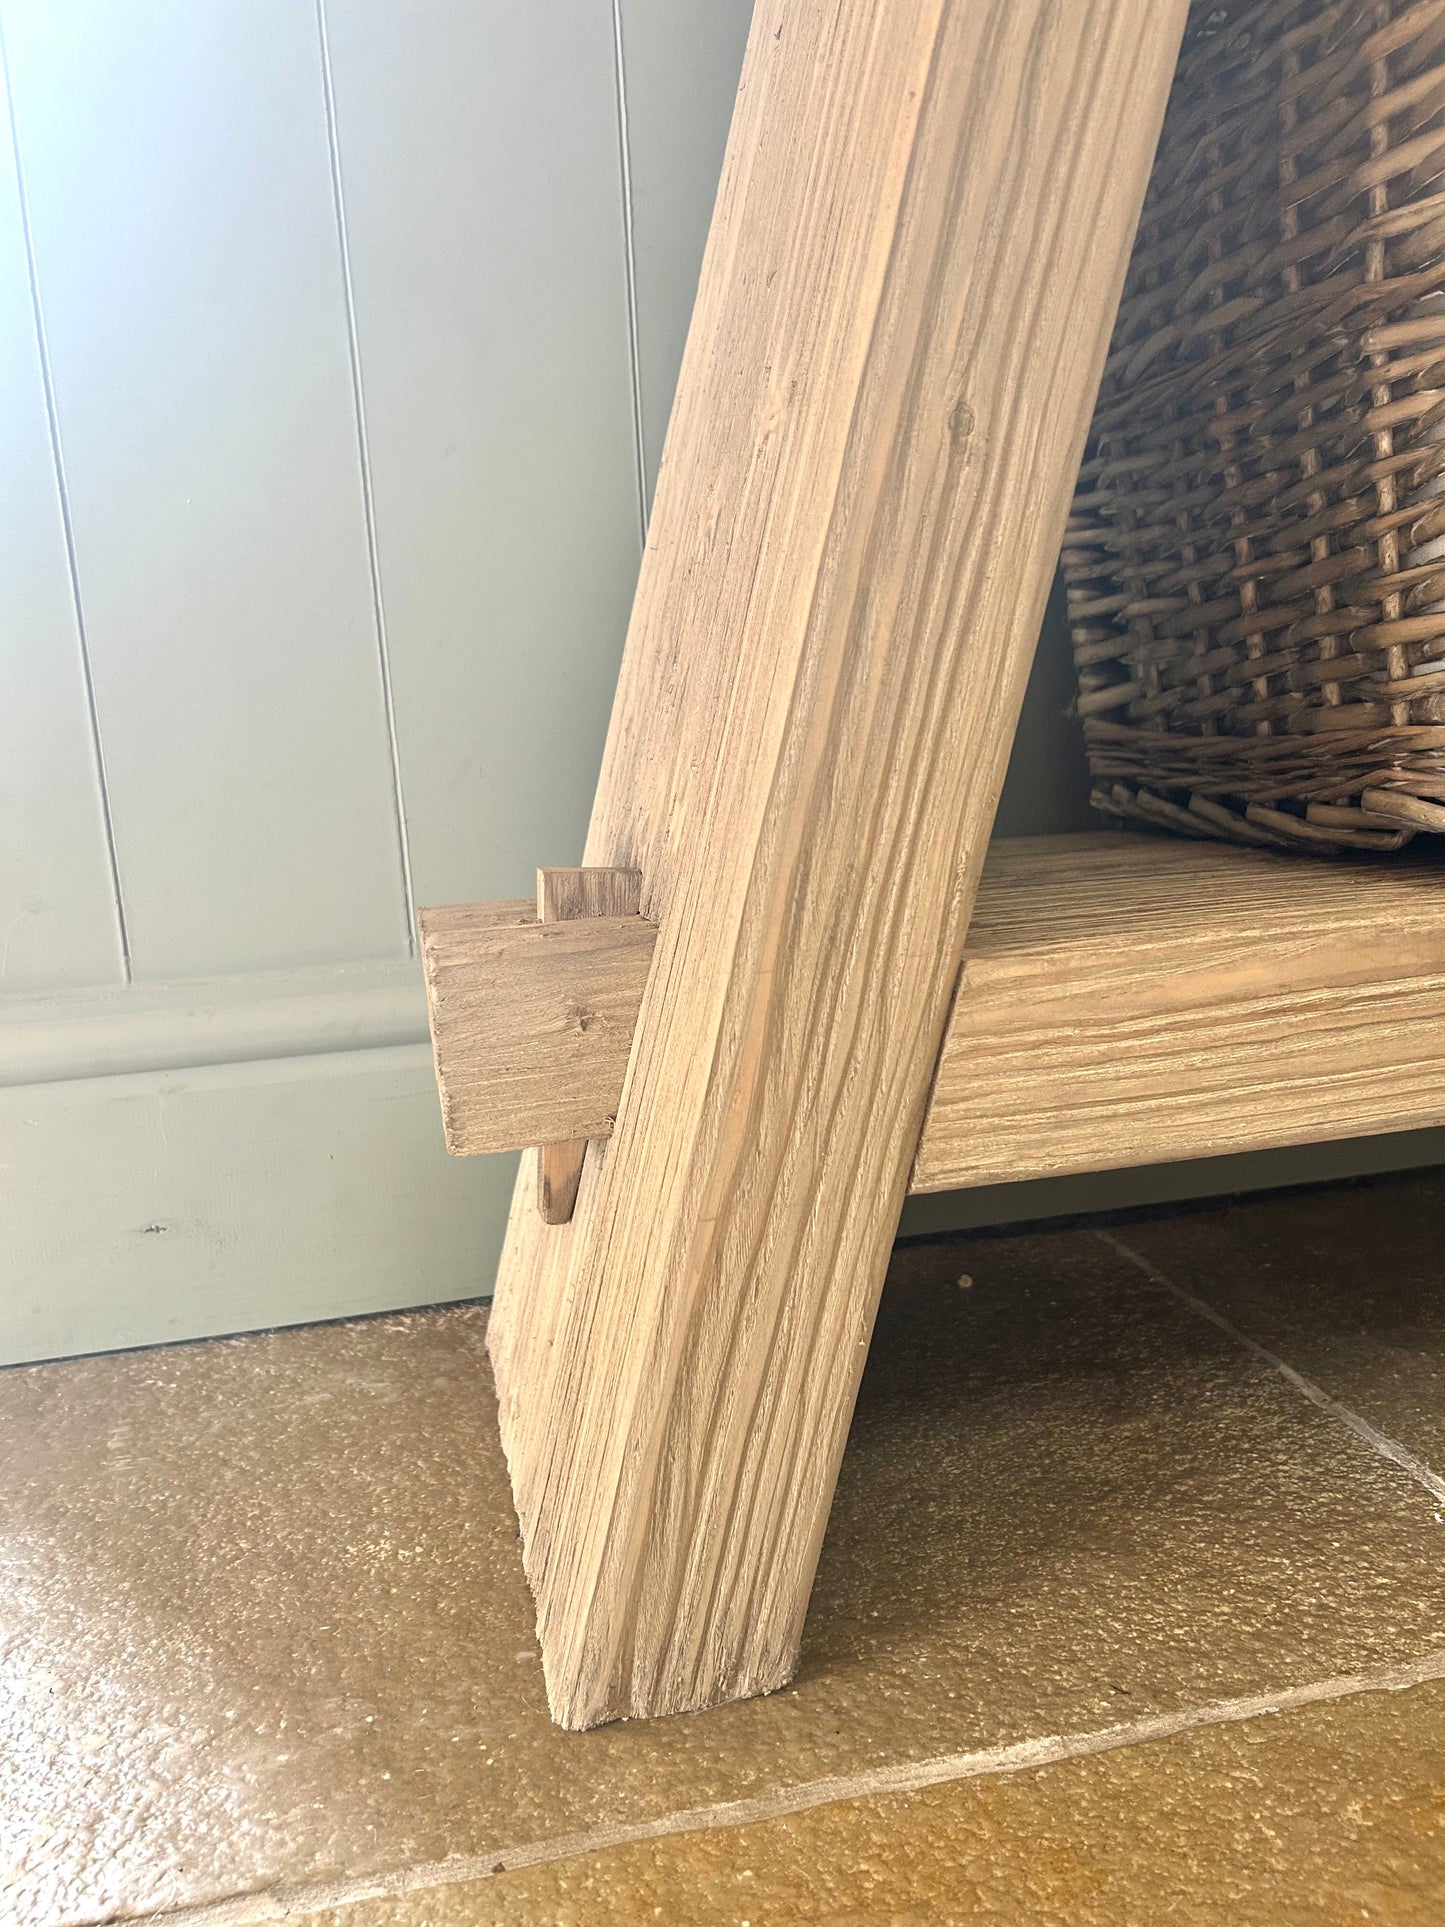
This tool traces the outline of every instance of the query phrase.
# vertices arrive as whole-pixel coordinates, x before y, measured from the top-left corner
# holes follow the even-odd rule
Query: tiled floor
[[[703,1716],[565,1735],[548,1724],[483,1356],[484,1312],[467,1308],[17,1370],[0,1375],[0,1911],[23,1927],[179,1910],[220,1927],[287,1918],[352,1927],[468,1923],[1002,1923],[1155,1927],[1153,1923],[1445,1923],[1445,1247],[1445,1172],[1075,1227],[915,1244],[897,1252],[819,1575],[799,1679],[786,1693]]]

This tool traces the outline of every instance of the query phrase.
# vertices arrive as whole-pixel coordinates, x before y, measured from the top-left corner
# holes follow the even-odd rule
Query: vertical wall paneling
[[[361,488],[341,271],[315,17],[295,0],[146,0],[124,7],[107,0],[3,0],[3,19],[114,828],[135,976],[149,979],[404,953],[408,935]]]
[[[377,543],[415,894],[420,903],[526,893],[537,863],[573,863],[580,856],[639,556],[639,518],[613,26],[608,0],[544,0],[519,8],[450,0],[403,8],[390,0],[324,0]]]
[[[355,414],[369,572],[383,689],[383,696],[394,790],[394,804],[406,910],[408,953],[417,955],[416,905],[413,892],[384,605],[382,600],[369,449],[356,329],[348,230],[342,189],[329,44],[327,37],[324,0],[315,0],[329,159],[345,302],[348,350]]]
[[[0,994],[116,982],[123,975],[123,956],[98,761],[87,694],[82,643],[70,571],[7,104],[0,89]]]
[[[751,0],[616,0],[620,35],[631,202],[632,252],[636,289],[640,413],[647,495],[653,490],[690,318],[752,11]]]

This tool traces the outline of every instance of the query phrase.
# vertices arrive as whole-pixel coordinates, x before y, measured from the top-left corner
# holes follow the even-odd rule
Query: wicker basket
[[[1063,555],[1087,746],[1099,808],[1200,835],[1319,851],[1397,849],[1415,833],[1445,828],[1445,0],[1326,4],[1313,0],[1195,3],[1103,382]]]

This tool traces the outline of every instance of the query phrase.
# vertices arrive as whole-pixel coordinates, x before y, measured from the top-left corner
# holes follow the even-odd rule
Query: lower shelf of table
[[[1445,865],[1426,856],[1375,863],[1322,862],[1128,833],[1000,840],[990,853],[910,1189],[927,1192],[1445,1124]]]

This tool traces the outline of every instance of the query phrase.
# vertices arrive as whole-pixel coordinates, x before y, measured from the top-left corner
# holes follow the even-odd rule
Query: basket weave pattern
[[[1096,805],[1196,834],[1302,849],[1396,850],[1416,832],[1445,828],[1445,0],[1266,0],[1194,5],[1062,555]]]

